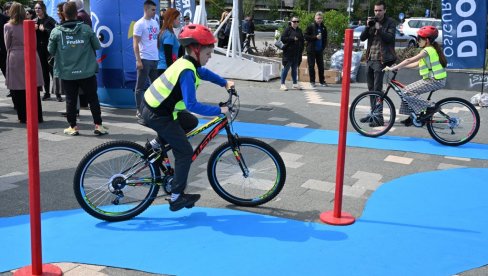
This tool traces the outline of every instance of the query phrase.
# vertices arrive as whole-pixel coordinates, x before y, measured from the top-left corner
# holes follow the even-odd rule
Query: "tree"
[[[243,0],[243,6],[244,16],[249,16],[254,15],[254,8],[256,4],[256,0]]]
[[[212,18],[219,19],[219,21],[222,14],[225,10],[225,0],[209,0],[206,3],[207,18]]]
[[[324,25],[327,27],[329,44],[339,46],[343,43],[344,39],[344,33],[346,28],[348,28],[349,21],[347,15],[336,10],[332,10],[324,13]]]

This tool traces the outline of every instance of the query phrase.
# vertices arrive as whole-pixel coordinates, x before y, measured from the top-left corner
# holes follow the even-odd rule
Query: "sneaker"
[[[64,129],[64,134],[72,136],[76,136],[79,135],[78,128],[78,126],[74,126],[76,127],[71,127]]]
[[[323,87],[328,87],[327,83],[323,82],[325,83],[321,83],[320,86]]]
[[[371,122],[369,124],[370,127],[375,127],[384,126],[384,119],[381,115],[381,117],[373,117],[371,118]]]
[[[45,93],[42,98],[43,102],[44,101],[51,98],[50,93]]]
[[[169,205],[170,205],[169,209],[174,212],[179,210],[183,208],[190,208],[194,207],[194,205],[200,198],[200,194],[184,194],[182,193],[174,202],[170,200],[169,201]]]
[[[359,120],[361,123],[365,123],[373,121],[372,120],[372,116],[370,115],[368,115],[364,117]]]
[[[316,86],[315,82],[312,82],[310,83],[311,87],[316,87]]]
[[[293,84],[292,87],[293,89],[302,90],[302,87],[298,84]]]
[[[281,84],[280,89],[280,90],[285,91],[289,90],[288,89],[285,84]]]
[[[61,96],[62,95],[56,95],[56,100],[59,102],[63,102],[63,100]]]
[[[108,128],[107,128],[102,125],[97,125],[96,123],[95,127],[94,134],[99,135],[103,135],[108,134]]]
[[[408,118],[401,121],[399,122],[405,125],[407,127],[408,127],[413,125],[413,122],[411,117],[408,117]]]
[[[427,107],[426,111],[421,113],[417,118],[418,121],[425,121],[425,120],[430,118],[434,114],[440,110],[440,107],[436,105],[435,106],[429,107]]]

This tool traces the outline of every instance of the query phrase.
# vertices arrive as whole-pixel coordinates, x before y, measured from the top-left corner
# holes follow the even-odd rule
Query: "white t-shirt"
[[[141,37],[139,44],[139,48],[140,54],[141,59],[150,60],[159,60],[158,49],[157,47],[159,30],[159,25],[157,21],[153,19],[148,20],[141,18],[135,23],[134,28],[133,35]]]

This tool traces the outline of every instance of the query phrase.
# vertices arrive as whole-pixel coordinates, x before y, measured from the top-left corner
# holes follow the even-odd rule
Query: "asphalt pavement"
[[[218,136],[192,165],[188,191],[203,194],[198,206],[217,208],[227,208],[305,221],[319,222],[319,214],[333,209],[337,161],[337,144],[319,144],[277,139],[263,139],[281,153],[287,167],[287,178],[285,187],[277,199],[257,208],[236,207],[219,198],[209,186],[206,176],[206,163],[213,149],[225,141],[224,137]],[[80,209],[73,194],[72,181],[75,169],[81,158],[91,149],[104,142],[123,139],[143,143],[152,138],[154,133],[136,123],[135,110],[102,107],[103,124],[109,127],[109,135],[96,136],[92,133],[94,127],[89,110],[82,110],[79,118],[80,136],[72,137],[63,134],[63,129],[67,127],[66,119],[60,115],[65,109],[65,104],[51,100],[42,102],[45,122],[39,125],[39,140],[41,180],[41,211]],[[271,125],[338,131],[341,90],[341,84],[334,84],[324,88],[312,88],[303,82],[304,90],[280,91],[278,80],[267,82],[236,81],[242,107],[237,121]],[[358,218],[372,193],[383,184],[397,178],[415,173],[464,167],[475,168],[488,168],[488,159],[459,158],[446,155],[418,153],[414,151],[381,150],[364,147],[347,147],[344,175],[344,187],[343,210]],[[7,90],[0,83],[0,149],[1,153],[0,174],[0,218],[28,214],[29,210],[26,126],[18,123],[10,98],[6,98]],[[60,265],[66,275],[125,275],[150,275],[143,272],[115,268],[65,263]],[[201,102],[212,104],[225,99],[225,89],[204,82],[199,88],[198,97]],[[417,138],[431,138],[425,128],[402,127],[398,122],[388,135]],[[485,123],[488,117],[488,109],[479,109],[481,120],[481,129],[471,143],[488,144],[488,130]],[[445,90],[436,93],[433,99],[454,96],[470,99],[474,92]],[[350,101],[360,93],[366,91],[366,84],[352,83],[350,93]],[[459,275],[488,275],[487,266],[462,273]],[[161,196],[153,204],[167,204]],[[193,145],[199,142],[198,137],[192,141]],[[355,132],[349,123],[348,131]],[[368,182],[367,187],[358,184]],[[397,98],[394,105],[400,106]],[[10,275],[9,271],[0,275]]]

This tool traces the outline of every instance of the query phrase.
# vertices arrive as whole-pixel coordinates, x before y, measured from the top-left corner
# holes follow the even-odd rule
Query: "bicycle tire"
[[[250,174],[246,178],[238,164],[236,158],[229,142],[220,145],[212,154],[208,162],[207,170],[209,182],[214,190],[220,197],[229,202],[239,206],[257,206],[268,202],[277,196],[283,188],[286,178],[286,169],[283,160],[277,151],[269,145],[259,140],[251,138],[238,138],[239,152],[239,157],[246,164]]]
[[[145,168],[147,152],[144,147],[136,143],[128,141],[112,141],[103,144],[93,149],[84,156],[77,167],[74,178],[73,187],[76,198],[81,207],[88,213],[94,217],[103,220],[113,222],[131,219],[146,210],[154,200],[159,190],[159,186],[152,183],[135,183],[131,186],[123,179],[130,172],[134,172],[141,168],[143,169],[127,179],[139,181],[142,179],[160,179],[160,171],[156,164],[151,163]]]
[[[360,134],[369,137],[378,137],[387,133],[391,129],[395,122],[396,114],[396,110],[392,101],[389,97],[385,96],[382,103],[382,115],[379,111],[380,106],[378,105],[371,109],[371,98],[375,99],[374,101],[376,104],[378,99],[384,95],[382,93],[374,91],[369,91],[360,94],[355,98],[351,104],[349,112],[350,121],[352,126]]]
[[[454,146],[462,145],[472,140],[476,135],[480,126],[480,116],[475,106],[465,99],[454,97],[450,97],[440,100],[437,104],[440,108],[440,110],[434,114],[431,119],[426,122],[427,129],[432,138],[443,145]]]

